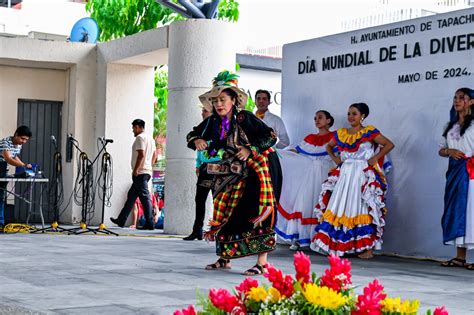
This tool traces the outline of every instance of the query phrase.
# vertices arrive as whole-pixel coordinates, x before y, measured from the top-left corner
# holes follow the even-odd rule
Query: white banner
[[[353,103],[364,102],[370,106],[370,114],[365,123],[374,125],[397,145],[391,155],[394,166],[389,182],[387,226],[384,237],[384,251],[408,255],[431,257],[453,256],[455,248],[442,246],[441,218],[443,210],[443,200],[447,159],[438,156],[439,144],[443,129],[448,120],[455,90],[462,87],[474,88],[474,8],[447,13],[285,45],[283,51],[282,96],[282,117],[287,127],[292,143],[297,143],[306,135],[315,131],[313,116],[318,109],[328,110],[336,118],[334,129],[348,126],[346,117],[348,106]]]

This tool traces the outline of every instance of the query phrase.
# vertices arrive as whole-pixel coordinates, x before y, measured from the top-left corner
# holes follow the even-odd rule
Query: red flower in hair
[[[250,289],[254,287],[258,287],[258,281],[249,277],[248,277],[238,286],[234,288],[241,294],[242,293],[244,293],[246,296]]]
[[[193,305],[189,305],[188,308],[182,309],[183,310],[178,310],[173,313],[173,315],[196,315],[196,312]]]
[[[306,255],[302,252],[298,252],[294,254],[294,264],[296,272],[295,278],[302,283],[308,283],[311,281],[310,268],[311,264],[309,256]]]
[[[357,297],[356,310],[350,314],[357,315],[379,315],[383,313],[381,313],[382,305],[379,303],[386,298],[386,294],[383,291],[384,287],[383,287],[376,278],[373,282],[368,284],[363,290],[363,294]]]
[[[332,254],[329,256],[329,260],[331,268],[327,269],[324,274],[321,278],[321,285],[328,287],[338,292],[342,290],[347,290],[352,282],[351,281],[351,273],[350,275],[351,266],[350,262],[346,259],[342,259],[336,255]]]
[[[209,292],[209,298],[212,304],[219,309],[224,311],[227,312],[232,312],[233,308],[240,305],[240,303],[236,296],[232,295],[228,290],[224,289],[211,289]]]
[[[436,308],[434,311],[433,315],[449,315],[448,311],[446,310],[444,306],[443,306]]]

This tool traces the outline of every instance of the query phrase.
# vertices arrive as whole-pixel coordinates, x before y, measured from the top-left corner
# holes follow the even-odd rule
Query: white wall
[[[105,129],[104,134],[97,134],[98,137],[103,136],[114,140],[114,143],[109,144],[107,148],[113,159],[114,187],[112,198],[112,208],[106,208],[105,222],[109,222],[109,216],[117,217],[126,199],[127,192],[131,184],[131,160],[132,144],[135,139],[132,130],[131,122],[137,118],[143,119],[146,123],[145,132],[151,136],[153,135],[154,72],[153,67],[138,66],[132,65],[110,64],[107,67],[106,97],[105,112],[105,122],[98,122],[98,124],[104,123]],[[102,211],[100,203],[96,209],[96,214],[95,222],[99,222],[101,211]]]
[[[473,33],[473,23],[439,28],[437,20],[474,14],[474,8],[461,11],[372,28],[290,44],[284,46],[282,115],[288,129],[292,143],[299,141],[307,134],[314,131],[313,113],[318,109],[328,109],[336,119],[335,128],[346,126],[347,107],[354,102],[367,102],[371,112],[365,123],[374,125],[395,143],[396,147],[392,154],[394,169],[389,179],[388,210],[384,251],[409,255],[435,257],[452,256],[455,249],[443,246],[440,222],[443,210],[443,198],[447,160],[438,156],[438,146],[443,129],[449,118],[449,113],[455,89],[466,86],[473,88],[474,58],[474,47],[472,42],[469,50],[465,50],[467,37],[451,52],[430,54],[430,40]],[[323,71],[321,58],[367,50],[373,63],[369,64]],[[414,25],[416,31],[412,34],[362,42],[361,35],[392,28]],[[395,45],[397,53],[394,61],[379,62],[380,49]],[[315,59],[316,71],[299,73],[299,63]],[[399,75],[420,73],[420,80],[416,82],[399,83]],[[453,68],[467,69],[462,75],[445,78],[444,70]],[[426,80],[426,71],[438,71],[438,80]],[[413,47],[418,41],[421,56],[413,57]],[[420,31],[421,24],[431,22],[432,30]],[[409,53],[404,57],[405,43]],[[352,36],[359,42],[351,44]]]

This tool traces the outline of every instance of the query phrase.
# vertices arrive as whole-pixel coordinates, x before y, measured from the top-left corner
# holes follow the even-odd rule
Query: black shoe
[[[139,226],[135,229],[140,230],[154,230],[154,226],[152,225],[146,224],[142,226]]]
[[[112,217],[110,217],[110,221],[118,226],[122,228],[124,228],[124,224],[121,224],[118,219],[116,219]]]
[[[196,239],[198,240],[202,240],[203,238],[202,233],[194,232],[193,232],[188,236],[183,238],[183,240],[188,241],[196,240]]]

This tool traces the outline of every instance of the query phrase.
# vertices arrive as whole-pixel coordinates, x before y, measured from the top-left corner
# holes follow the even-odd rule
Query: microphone
[[[112,139],[107,139],[104,137],[100,137],[100,139],[99,137],[100,141],[106,144],[108,143],[112,143],[115,141]]]

